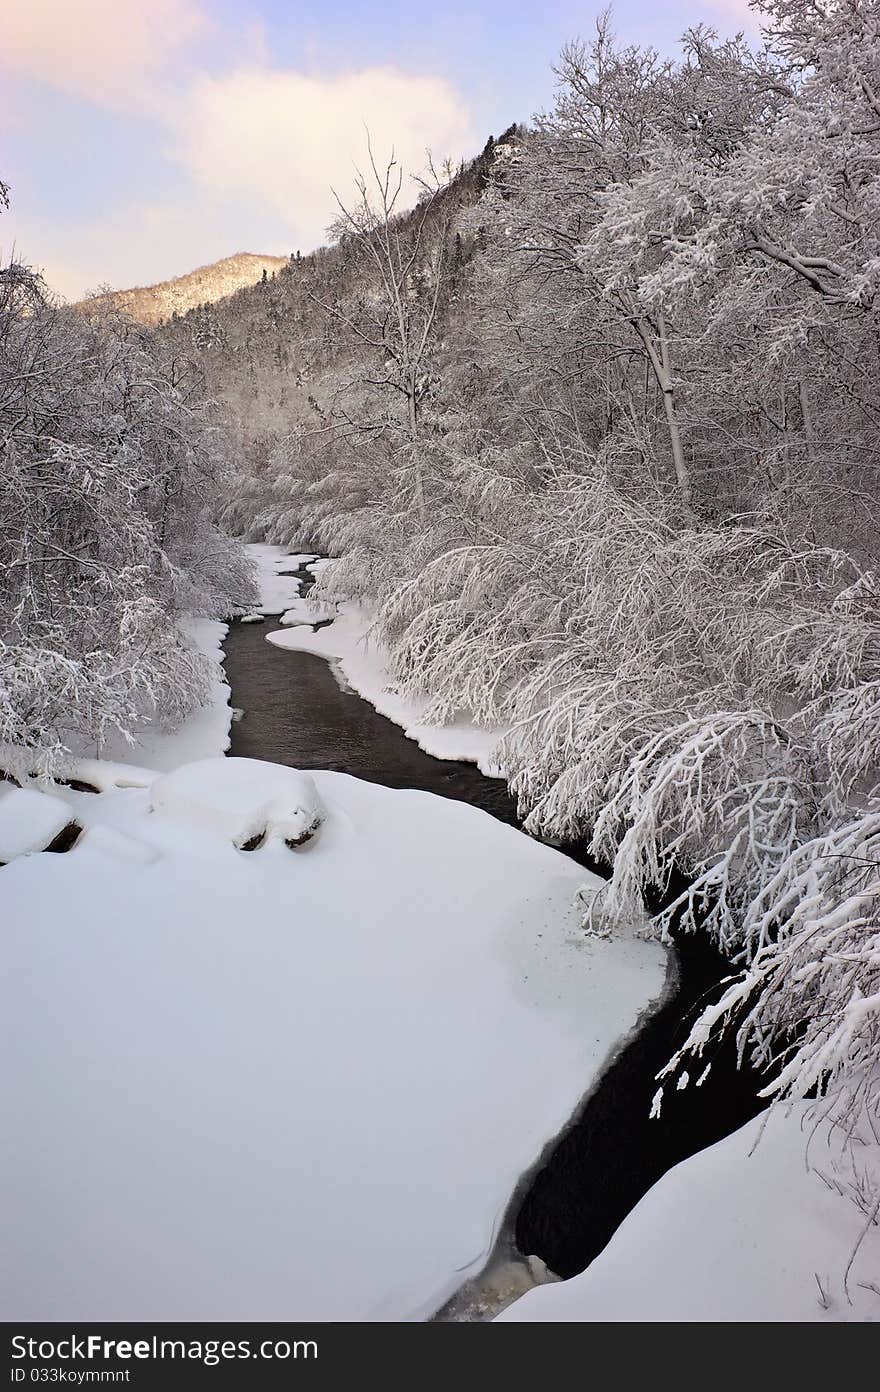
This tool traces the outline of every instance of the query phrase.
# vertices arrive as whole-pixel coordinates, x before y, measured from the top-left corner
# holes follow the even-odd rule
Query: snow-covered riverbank
[[[820,1123],[821,1110],[802,1104],[761,1116],[722,1141],[678,1165],[660,1180],[618,1229],[608,1246],[583,1274],[567,1282],[535,1288],[497,1317],[500,1321],[599,1322],[731,1321],[736,1322],[828,1322],[880,1320],[880,1228],[870,1218],[880,1185],[880,1147],[868,1131],[850,1156],[842,1132]]]
[[[292,564],[280,547],[262,545],[250,548],[259,566],[263,613],[284,613],[289,626],[282,632],[269,633],[267,640],[286,650],[310,653],[328,659],[351,689],[403,730],[422,750],[435,758],[474,763],[485,776],[504,777],[494,753],[506,730],[481,728],[464,714],[444,726],[427,720],[428,701],[400,696],[381,646],[370,633],[372,615],[356,606],[344,602],[331,610],[326,604],[311,605],[292,596],[286,606],[279,601],[277,569]],[[310,624],[333,617],[330,625],[315,631]],[[323,562],[319,561],[311,570],[316,574]]]
[[[567,1121],[609,1054],[662,986],[663,954],[622,928],[612,943],[588,939],[580,930],[576,891],[588,878],[580,867],[474,809],[423,793],[398,793],[331,772],[313,775],[326,816],[316,836],[298,850],[283,844],[303,831],[302,784],[290,769],[218,759],[157,782],[157,772],[228,747],[231,691],[218,675],[210,704],[190,728],[130,752],[152,767],[83,760],[69,771],[103,791],[98,795],[35,783],[25,791],[0,784],[0,909],[6,1056],[20,1062],[3,1083],[13,1142],[2,1188],[6,1235],[3,1308],[20,1318],[423,1318],[480,1271],[516,1183]],[[778,1116],[753,1156],[749,1128],[672,1170],[642,1201],[582,1277],[530,1293],[505,1316],[514,1320],[875,1318],[877,1229],[869,1229],[844,1294],[843,1273],[865,1216],[832,1186],[846,1187],[828,1151],[806,1169],[799,1119]],[[298,582],[279,573],[296,563],[277,548],[260,547],[266,613],[291,607]],[[464,1317],[482,1317],[521,1289],[520,1274],[501,1265],[463,1301]],[[86,830],[68,855],[38,854],[73,822]],[[877,1168],[877,1146],[859,1151],[865,1176]]]
[[[53,790],[86,834],[68,855],[23,855],[1,870],[4,1054],[18,1065],[4,1072],[3,1115],[11,1121],[4,1179],[3,1307],[9,1319],[418,1319],[430,1314],[482,1263],[515,1183],[569,1116],[610,1049],[663,986],[663,953],[625,930],[611,943],[584,938],[575,897],[585,873],[571,861],[474,809],[423,793],[395,792],[332,773],[314,775],[326,818],[314,839],[297,851],[271,837],[254,852],[235,848],[260,820],[277,822],[292,772],[260,764],[242,788],[235,760],[218,760],[164,780],[98,794]],[[237,809],[243,836],[230,825],[230,808]]]

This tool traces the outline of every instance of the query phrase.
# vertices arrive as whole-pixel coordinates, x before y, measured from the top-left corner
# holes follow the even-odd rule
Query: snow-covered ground
[[[880,1227],[869,1222],[870,1207],[880,1196],[880,1147],[872,1137],[854,1149],[855,1164],[865,1193],[872,1194],[867,1215],[844,1193],[855,1174],[837,1135],[822,1124],[816,1131],[807,1103],[786,1111],[775,1109],[672,1169],[654,1186],[616,1232],[606,1248],[584,1273],[568,1282],[536,1287],[497,1317],[502,1321],[654,1322],[685,1321],[782,1322],[880,1320]],[[844,1286],[848,1263],[863,1234],[863,1239]]]
[[[574,898],[586,875],[574,862],[466,805],[418,792],[392,791],[331,772],[311,775],[240,760],[213,760],[152,781],[148,770],[109,769],[101,795],[53,788],[85,833],[67,855],[22,854],[0,871],[0,1051],[16,1065],[2,1070],[2,1287],[0,1304],[7,1319],[418,1319],[431,1313],[483,1262],[514,1184],[568,1117],[609,1052],[663,986],[662,950],[623,931],[613,942],[585,938]],[[293,850],[284,841],[308,814],[311,839]],[[257,850],[236,849],[261,829],[267,834]],[[0,784],[0,805],[16,791]]]
[[[588,876],[569,860],[458,802],[249,761],[212,759],[229,745],[229,689],[219,676],[209,705],[172,736],[154,729],[118,763],[81,759],[67,771],[102,790],[99,795],[38,783],[0,789],[0,979],[4,1069],[0,1102],[8,1141],[0,1177],[0,1308],[12,1319],[418,1319],[433,1312],[482,1265],[515,1182],[564,1123],[610,1051],[663,986],[663,953],[625,929],[611,942],[584,937],[576,894]],[[867,1218],[839,1191],[854,1176],[820,1130],[806,1159],[802,1109],[773,1113],[758,1146],[758,1122],[674,1169],[645,1197],[583,1277],[530,1291],[500,1318],[513,1321],[878,1319],[880,1314],[880,1235],[871,1225],[842,1284]],[[432,753],[489,767],[494,735],[463,721],[438,730],[392,692],[379,649],[364,642],[368,618],[348,609],[319,634],[299,625],[271,640],[335,660],[350,684]],[[277,573],[297,563],[277,547],[255,547],[262,578],[261,613],[301,612],[296,581]],[[861,1189],[880,1193],[880,1150],[874,1143],[857,1152]],[[224,625],[197,622],[193,639],[219,661]],[[39,854],[73,820],[86,831],[66,855]]]
[[[464,716],[444,725],[427,722],[424,717],[429,702],[400,696],[389,671],[381,645],[369,638],[370,616],[357,606],[343,602],[332,624],[316,632],[303,625],[301,607],[293,609],[298,624],[284,631],[267,634],[267,640],[285,649],[313,653],[329,660],[340,670],[348,685],[383,715],[401,727],[407,737],[413,740],[427,753],[437,758],[475,763],[485,775],[503,777],[493,753],[506,730],[481,728]],[[318,618],[330,617],[321,609]]]

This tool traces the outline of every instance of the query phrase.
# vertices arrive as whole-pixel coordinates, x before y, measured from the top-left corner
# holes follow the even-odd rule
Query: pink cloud
[[[8,7],[4,14],[0,67],[19,77],[45,83],[96,104],[124,110],[151,109],[157,100],[152,86],[171,60],[208,26],[207,19],[194,0],[80,0],[60,5],[57,0],[26,0]]]
[[[327,78],[253,66],[219,78],[202,77],[194,83],[173,133],[173,152],[200,185],[209,190],[256,200],[281,215],[303,246],[319,241],[335,207],[330,192],[331,185],[343,196],[351,194],[356,168],[366,163],[366,126],[378,159],[386,160],[392,150],[409,173],[422,171],[428,147],[438,160],[470,154],[476,138],[468,109],[459,92],[443,78],[409,74],[392,67],[371,68]]]

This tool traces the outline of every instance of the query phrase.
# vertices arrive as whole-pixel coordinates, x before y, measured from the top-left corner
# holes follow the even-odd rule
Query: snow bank
[[[786,1112],[775,1110],[671,1170],[651,1189],[618,1230],[607,1247],[583,1274],[569,1281],[533,1289],[497,1317],[502,1321],[598,1322],[621,1321],[880,1321],[880,1229],[873,1225],[866,1234],[849,1275],[847,1295],[843,1285],[847,1264],[867,1221],[864,1214],[835,1188],[846,1168],[840,1154],[841,1138],[834,1139],[823,1125],[812,1139],[808,1103]],[[857,1151],[860,1171],[872,1170],[880,1186],[880,1147],[874,1143]]]
[[[284,612],[279,621],[283,626],[294,626],[301,625],[312,626],[318,623],[333,620],[336,613],[336,606],[306,599],[298,599]]]
[[[255,609],[264,614],[279,614],[288,609],[300,595],[299,581],[294,576],[278,572],[294,570],[311,559],[311,555],[289,555],[283,547],[264,543],[250,544],[247,549],[257,568],[257,576],[261,599]]]
[[[330,772],[313,775],[327,817],[316,840],[295,855],[276,839],[242,855],[205,812],[236,814],[307,788],[287,769],[220,761],[141,787],[92,794],[58,790],[86,834],[69,855],[22,857],[0,871],[0,1057],[16,1063],[0,1071],[4,1143],[0,1169],[0,1305],[9,1320],[394,1320],[426,1317],[482,1265],[515,1182],[567,1119],[610,1051],[664,984],[664,953],[625,932],[611,943],[584,938],[574,900],[585,873],[567,858],[464,804],[418,792],[393,791]]]
[[[236,758],[206,760],[187,765],[156,780],[151,789],[150,809],[190,824],[200,824],[216,830],[240,848],[254,840],[280,839],[290,845],[304,844],[319,829],[325,814],[312,776],[292,769],[251,759]]]
[[[160,772],[172,769],[186,762],[222,754],[229,746],[229,734],[231,722],[230,689],[222,670],[223,654],[222,645],[228,626],[222,622],[203,618],[190,618],[181,622],[182,633],[195,649],[210,658],[216,665],[206,703],[198,709],[175,731],[165,731],[157,724],[148,725],[138,732],[135,743],[131,745],[121,739],[108,743],[101,752],[106,760],[121,763],[128,762]]]
[[[381,646],[367,637],[371,619],[363,610],[349,603],[339,604],[335,622],[317,632],[298,626],[287,631],[266,634],[267,640],[285,649],[313,653],[335,663],[352,689],[369,702],[381,714],[394,722],[427,753],[437,758],[475,763],[486,776],[503,777],[503,773],[492,753],[506,732],[503,728],[487,729],[478,726],[464,716],[442,726],[426,722],[424,716],[429,702],[402,697],[396,691]]]
[[[304,559],[303,566],[316,579],[330,566],[333,564],[333,558],[325,557],[316,557],[309,559]]]
[[[5,864],[22,855],[44,850],[73,819],[66,803],[57,797],[28,788],[21,788],[0,782],[0,864]]]

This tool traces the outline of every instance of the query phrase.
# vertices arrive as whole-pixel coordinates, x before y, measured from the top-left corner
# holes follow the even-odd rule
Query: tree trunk
[[[684,452],[677,417],[670,357],[665,318],[661,315],[658,322],[660,337],[662,376],[660,382],[669,432],[674,465],[683,504],[689,514],[693,515],[693,502],[691,478]]]
[[[693,513],[692,486],[688,466],[686,461],[676,414],[674,396],[674,386],[663,386],[663,398],[675,470],[682,502],[688,513]]]
[[[633,317],[632,321],[643,343],[658,385],[662,393],[673,461],[682,504],[689,520],[693,520],[693,493],[690,473],[683,447],[676,411],[675,388],[671,367],[671,359],[666,330],[665,318],[661,315],[658,320],[659,349],[650,324],[646,319]]]
[[[798,381],[798,393],[806,444],[807,457],[811,462],[814,454],[814,433],[807,387],[803,380]]]
[[[407,399],[409,431],[411,440],[412,461],[415,473],[415,498],[420,520],[423,524],[426,517],[422,463],[417,447],[418,429],[416,387],[411,374],[407,384]]]

